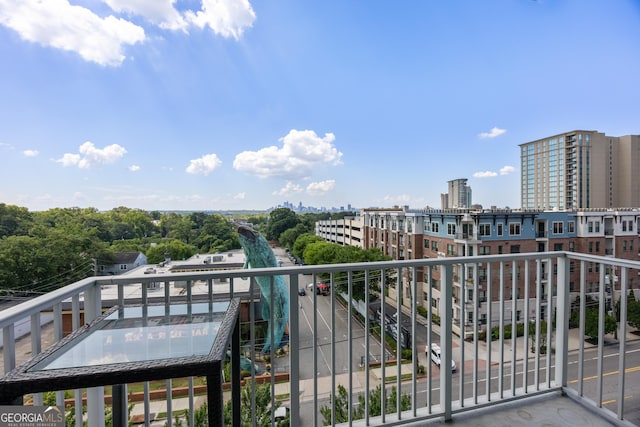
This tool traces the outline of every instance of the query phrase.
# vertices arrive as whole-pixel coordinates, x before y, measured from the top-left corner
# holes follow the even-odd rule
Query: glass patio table
[[[153,305],[119,306],[113,307],[90,323],[78,329],[64,339],[15,369],[0,379],[0,404],[21,404],[23,395],[32,393],[113,385],[113,424],[127,423],[127,402],[123,384],[146,381],[195,376],[206,376],[209,425],[223,425],[222,368],[231,341],[233,366],[239,366],[239,329],[238,324],[239,298],[226,301],[200,302]],[[238,382],[231,387],[240,387]]]

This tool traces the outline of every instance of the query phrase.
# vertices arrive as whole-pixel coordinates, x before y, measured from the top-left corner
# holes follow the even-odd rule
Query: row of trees
[[[208,253],[240,248],[232,218],[217,214],[198,212],[188,214],[151,212],[121,207],[105,212],[100,212],[93,208],[58,208],[40,212],[30,212],[25,208],[0,203],[0,289],[5,296],[44,293],[91,275],[95,274],[96,264],[107,264],[113,261],[115,252],[133,251],[145,253],[151,263],[161,262],[167,254],[173,259],[185,259],[197,253]],[[257,224],[266,223],[267,215],[247,219]]]
[[[298,257],[303,258],[306,242],[320,240],[313,235],[316,221],[331,218],[340,218],[353,213],[308,213],[297,215],[288,208],[275,209],[268,214],[260,214],[239,218],[202,212],[187,213],[150,211],[120,207],[102,213],[94,208],[57,208],[39,212],[30,212],[26,208],[0,203],[0,296],[21,296],[45,293],[73,282],[95,274],[96,265],[113,263],[115,252],[143,252],[151,264],[161,262],[167,256],[176,260],[185,259],[197,253],[214,253],[240,248],[233,220],[239,219],[251,223],[270,240],[279,240],[282,246],[297,248]],[[342,256],[342,262],[348,262],[349,257]],[[319,258],[311,252],[310,259]],[[296,246],[297,239],[304,236]]]

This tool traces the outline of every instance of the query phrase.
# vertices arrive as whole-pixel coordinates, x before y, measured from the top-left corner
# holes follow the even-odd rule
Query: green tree
[[[270,212],[269,219],[266,228],[265,238],[268,240],[274,240],[278,239],[281,233],[288,229],[293,228],[297,225],[299,221],[295,213],[291,210],[287,208],[279,208]]]
[[[632,327],[640,329],[640,302],[636,300],[633,290],[629,290],[628,298],[627,303],[627,323]]]
[[[33,217],[26,208],[0,203],[0,239],[7,236],[18,235],[26,235],[31,227],[33,222]]]
[[[270,384],[261,384],[256,386],[255,397],[255,407],[252,406],[251,385],[247,384],[241,388],[240,395],[240,425],[245,426],[252,425],[252,416],[255,415],[256,423],[257,427],[264,427],[271,426],[271,414],[270,410],[271,404],[271,388]],[[232,425],[232,401],[228,400],[224,407],[224,425]],[[290,426],[289,414],[285,419],[274,423],[278,427]],[[273,409],[274,411],[281,405],[277,400]]]
[[[307,228],[301,223],[299,223],[293,228],[288,229],[281,233],[278,240],[281,246],[288,248],[293,248],[296,241],[300,236],[308,232]]]
[[[198,250],[192,245],[187,244],[179,240],[169,240],[171,241],[164,242],[150,248],[146,253],[147,258],[149,263],[158,263],[165,260],[165,254],[168,254],[169,258],[176,260],[183,260],[193,256]]]
[[[324,240],[320,237],[310,233],[306,233],[301,235],[297,237],[293,245],[292,249],[293,255],[299,258],[304,258],[307,246],[313,243],[324,243]],[[317,262],[307,262],[310,264],[320,264]]]
[[[383,261],[390,260],[390,257],[384,256],[379,249],[373,248],[365,250],[352,246],[344,246],[323,241],[315,241],[305,246],[304,253],[304,259],[307,264],[314,265],[344,263],[354,263]],[[365,298],[365,292],[369,291],[380,292],[380,278],[372,273],[369,278],[369,284],[365,283],[365,275],[364,271],[354,271],[352,274],[352,297],[357,300],[363,301]],[[344,292],[348,292],[348,277],[347,273],[339,272],[334,275],[334,283],[331,284],[337,291]],[[326,280],[329,277],[322,277]]]
[[[197,247],[200,252],[207,253],[223,251],[240,248],[239,241],[233,223],[228,219],[218,214],[205,216],[202,220],[198,236],[194,239],[193,244]]]
[[[586,310],[585,317],[585,336],[593,340],[597,340],[599,337],[598,325],[599,323],[599,312],[598,308],[590,308]],[[605,314],[604,325],[604,334],[612,333],[616,331],[617,325],[615,317]]]
[[[359,394],[357,398],[358,404],[353,407],[350,412],[348,405],[348,394],[346,389],[343,385],[338,385],[338,392],[336,396],[330,395],[330,405],[320,407],[320,412],[323,417],[323,425],[332,425],[332,407],[335,407],[335,423],[344,423],[349,421],[349,413],[351,413],[352,420],[364,419],[366,404],[366,395],[363,393]],[[382,413],[382,388],[379,384],[378,387],[369,393],[369,416],[380,416]],[[392,386],[390,393],[385,396],[385,413],[389,414],[397,412],[397,391],[395,386]],[[405,411],[411,408],[411,400],[408,394],[403,393],[400,400],[401,411]]]

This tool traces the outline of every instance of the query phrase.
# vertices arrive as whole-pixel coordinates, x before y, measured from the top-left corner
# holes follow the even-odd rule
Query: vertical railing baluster
[[[432,413],[432,394],[433,389],[432,366],[430,355],[432,342],[433,320],[433,296],[432,277],[433,267],[430,263],[427,270],[428,302],[429,306],[427,312],[427,343],[425,351],[427,367],[427,402],[428,414]]]
[[[402,332],[401,328],[402,310],[403,286],[404,285],[403,278],[403,270],[400,266],[396,280],[396,288],[397,292],[396,299],[396,344],[396,387],[397,391],[396,396],[396,406],[398,419],[400,419],[400,404],[402,391],[401,384],[402,386],[401,357],[401,340]]]
[[[381,352],[382,353],[381,360],[381,402],[386,402],[386,328],[386,278],[384,274],[384,270],[382,270],[381,285],[381,304],[380,308],[381,312],[380,321],[380,330]],[[381,414],[382,424],[385,424],[386,420],[386,405],[381,405]]]
[[[479,337],[479,319],[478,319],[480,299],[479,298],[479,291],[478,264],[474,262],[473,267],[473,311],[473,340],[474,344],[473,373],[473,404],[478,405],[478,385],[479,377],[478,373]],[[462,359],[460,363],[464,363],[464,359]]]
[[[621,269],[621,291],[619,312],[620,318],[619,324],[620,328],[619,340],[620,344],[619,353],[619,365],[618,370],[619,374],[618,387],[617,418],[622,421],[624,413],[626,366],[625,362],[626,354],[626,334],[627,312],[628,303],[627,298],[627,277],[628,269],[625,267]]]
[[[417,417],[417,379],[418,355],[416,338],[417,328],[417,294],[418,290],[417,283],[417,268],[412,268],[413,297],[411,300],[411,338],[412,360],[412,400],[411,404],[413,417]]]
[[[550,347],[551,345],[553,326],[553,317],[554,313],[553,306],[553,295],[554,283],[553,279],[554,275],[553,268],[554,264],[552,259],[548,259],[547,263],[549,271],[549,277],[547,289],[547,310],[546,314],[547,318],[547,327],[546,350],[546,385],[547,389],[551,388],[551,360],[552,352]]]
[[[318,320],[317,293],[316,289],[317,283],[317,277],[315,271],[312,276],[312,300],[313,326],[312,330],[313,340],[313,353],[312,357],[313,361],[313,397],[314,395],[313,404],[313,416],[314,426],[318,427],[319,421],[317,414],[318,414],[318,339],[317,330]]]
[[[290,274],[289,279],[290,303],[289,339],[290,379],[290,418],[296,421],[300,419],[300,349],[300,330],[299,326],[300,320],[300,313],[298,309],[301,305],[299,302],[298,288],[299,288],[298,274]]]
[[[556,314],[556,325],[555,380],[556,386],[566,387],[567,383],[568,357],[568,341],[570,297],[569,290],[569,272],[567,257],[563,256],[557,258],[558,273],[557,276],[557,300],[556,307],[560,307]]]
[[[336,309],[335,288],[336,281],[335,280],[335,272],[330,272],[330,283],[332,288],[330,292],[331,316],[330,328],[331,340],[331,394],[334,398],[332,400],[332,425],[336,425],[336,409],[335,396],[337,395],[336,372],[336,351],[335,316]]]
[[[465,407],[464,400],[464,388],[465,384],[464,379],[465,375],[464,359],[466,324],[466,299],[467,295],[466,284],[466,264],[458,264],[458,267],[462,270],[458,276],[461,278],[460,289],[461,294],[459,299],[461,308],[460,313],[460,330],[459,345],[461,357],[460,359],[459,374],[459,403],[461,407]],[[451,369],[450,365],[447,369]]]
[[[30,327],[31,349],[31,353],[33,357],[41,353],[42,349],[41,338],[42,333],[41,322],[41,316],[40,312],[30,315]],[[33,405],[43,405],[43,398],[42,393],[36,393],[32,395],[33,399]]]
[[[349,376],[348,381],[348,404],[347,404],[349,412],[348,420],[350,427],[353,423],[353,374],[352,370],[353,352],[353,348],[352,341],[353,337],[352,332],[352,307],[353,295],[352,270],[349,270],[347,276],[347,289],[348,287],[347,296],[347,305],[348,303],[347,312],[348,316],[347,321],[347,348],[348,372]],[[331,290],[335,294],[335,288]],[[333,288],[336,283],[332,283]]]
[[[505,309],[504,282],[504,272],[505,268],[504,261],[500,261],[499,282],[499,307],[500,311],[499,316],[499,354],[500,352],[499,360],[498,391],[500,400],[504,399],[504,327],[505,317],[504,313]]]
[[[541,336],[541,328],[543,319],[541,313],[542,301],[543,297],[542,292],[542,281],[543,277],[542,266],[542,259],[536,259],[536,309],[535,322],[536,320],[535,329],[535,363],[534,382],[536,391],[540,391],[540,352],[541,346],[540,342]]]
[[[511,393],[514,397],[516,393],[516,364],[517,342],[517,321],[516,317],[517,311],[518,289],[517,282],[517,272],[519,265],[516,260],[512,260],[511,279],[512,277],[511,286]]]
[[[453,288],[453,269],[451,264],[447,264],[443,266],[441,274],[441,309],[440,313],[441,321],[441,346],[440,381],[440,405],[442,409],[445,422],[452,420],[452,376],[451,363],[452,341],[452,310]]]
[[[492,321],[493,311],[492,292],[491,263],[487,261],[486,265],[487,269],[486,272],[487,294],[487,309],[486,334],[486,387],[486,397],[488,402],[491,401],[491,383],[492,339]]]
[[[597,398],[596,403],[598,407],[602,408],[603,394],[603,380],[604,358],[604,337],[605,307],[605,270],[603,265],[599,263],[600,272],[599,291],[599,308],[598,331],[598,352],[597,375]]]
[[[528,393],[528,379],[529,357],[529,350],[528,345],[529,337],[530,315],[529,311],[530,297],[530,280],[529,271],[530,261],[526,260],[524,263],[524,305],[523,309],[525,314],[524,319],[524,335],[523,358],[523,377],[522,381],[524,393]]]
[[[88,388],[86,392],[87,398],[87,414],[89,427],[102,427],[105,425],[104,396],[104,387],[96,387],[92,388]],[[101,315],[101,287],[95,284],[86,290],[84,295],[85,313],[84,323],[89,323]]]
[[[369,363],[370,341],[370,318],[369,314],[370,300],[369,296],[370,286],[370,277],[369,279],[370,270],[366,269],[365,272],[365,305],[366,309],[365,324],[365,343],[364,368],[366,373],[365,378],[365,391],[364,389],[365,397],[365,425],[369,425],[370,396],[369,392],[370,388],[370,375],[368,375],[370,371]]]
[[[584,347],[585,325],[586,303],[586,265],[585,261],[580,261],[580,289],[579,300],[580,304],[579,313],[579,345],[578,372],[578,393],[582,398],[584,391],[584,354],[585,356]]]

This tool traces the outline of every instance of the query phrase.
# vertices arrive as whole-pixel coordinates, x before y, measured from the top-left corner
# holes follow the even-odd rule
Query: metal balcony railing
[[[364,407],[357,425],[398,425],[438,418],[449,421],[466,410],[490,407],[519,398],[525,406],[529,397],[558,391],[592,407],[603,416],[625,423],[625,383],[632,372],[625,369],[628,362],[626,313],[629,278],[638,277],[640,262],[565,252],[537,253],[314,266],[156,274],[140,277],[118,276],[88,278],[0,311],[4,373],[63,338],[63,326],[68,318],[73,331],[97,316],[107,307],[114,305],[209,301],[239,296],[244,302],[247,320],[242,323],[243,354],[255,361],[245,381],[251,400],[248,424],[255,426],[260,415],[255,396],[260,380],[271,386],[271,407],[280,401],[288,407],[291,425],[354,424],[361,395]],[[584,336],[587,310],[585,306],[586,263],[599,263],[602,282],[606,265],[617,269],[620,279],[615,290],[621,309],[618,329],[617,368],[615,375],[604,373],[605,287],[601,285],[597,305],[599,315],[596,368],[586,355]],[[255,278],[283,276],[290,288],[289,344],[282,356],[270,352],[271,375],[260,375],[257,371],[262,343],[258,337],[260,295]],[[453,318],[453,265],[478,266],[482,263],[489,284],[498,277],[499,285],[486,288],[487,305],[461,306]],[[105,388],[100,387],[73,391],[71,406],[75,407],[76,425],[82,425],[83,407],[90,427],[104,426]],[[395,333],[395,347],[380,343],[378,319],[386,319],[394,313],[403,313],[402,334]],[[436,295],[429,285],[425,301],[410,297],[418,293],[417,267],[422,267],[425,282],[430,284],[432,271],[437,266],[441,285],[436,312],[429,310]],[[398,393],[395,407],[382,405],[382,414],[370,415],[370,395],[380,385],[384,400],[389,398],[393,386]],[[556,266],[558,273],[551,281],[558,297],[542,296],[542,263]],[[579,328],[569,330],[571,299],[569,281],[579,284],[580,305],[576,310]],[[145,384],[141,403],[146,425],[151,425],[153,399],[149,384]],[[451,366],[454,359],[458,370],[438,369],[424,351],[437,343],[441,349],[441,366]],[[166,424],[171,426],[177,398],[168,393],[161,402],[166,413]],[[191,415],[196,408],[197,387],[190,378],[187,395]],[[406,268],[413,274],[411,295],[405,295],[400,281]],[[456,326],[469,317],[476,320],[466,326],[473,334],[456,337]],[[533,299],[507,300],[514,287],[520,287],[525,295],[534,295]],[[317,294],[313,283],[332,283],[329,295]],[[233,405],[232,425],[241,425],[241,407]],[[518,323],[533,326],[523,328],[523,335],[507,337],[505,329],[518,330]],[[347,408],[337,408],[336,397],[344,386]],[[507,263],[518,264],[522,279],[504,269]],[[403,345],[412,350],[406,363],[400,363]],[[497,328],[499,338],[495,342],[485,328]],[[52,342],[44,342],[44,329],[52,328]],[[56,404],[62,405],[66,395],[62,391],[56,392]],[[33,394],[33,404],[43,404],[43,394]],[[151,282],[162,282],[161,290],[148,289]],[[183,283],[182,293],[174,294],[176,282]],[[426,318],[418,312],[419,304],[427,308]],[[394,283],[394,293],[379,292]],[[616,384],[613,391],[602,383],[612,381]],[[576,263],[575,272],[569,273],[569,261]],[[28,332],[20,339],[19,329],[26,327]],[[506,314],[522,311],[521,319]],[[19,350],[26,339],[29,352]],[[370,308],[378,303],[380,315]],[[309,292],[304,296],[298,295],[302,287]],[[172,380],[167,380],[166,389],[172,390]],[[474,282],[474,295],[478,295],[478,282]],[[587,379],[596,378],[595,389]],[[186,425],[194,425],[193,414]],[[366,283],[371,291],[361,291]]]

